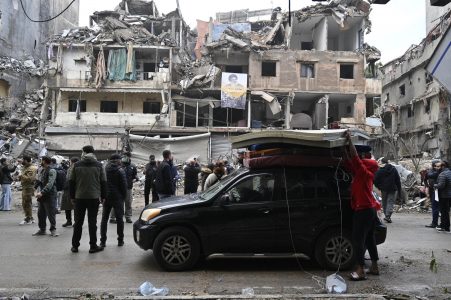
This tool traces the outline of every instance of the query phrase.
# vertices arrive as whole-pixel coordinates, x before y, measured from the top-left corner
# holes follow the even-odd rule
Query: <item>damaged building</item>
[[[218,13],[215,20],[198,21],[196,30],[190,31],[178,9],[166,15],[160,13],[154,1],[123,0],[114,11],[97,12],[90,17],[91,27],[66,30],[49,41],[49,71],[54,75],[48,80],[50,92],[47,104],[51,109],[52,124],[45,128],[49,149],[62,153],[78,152],[80,144],[93,143],[106,152],[127,147],[127,137],[133,136],[171,138],[209,134],[207,159],[223,158],[231,155],[229,136],[264,129],[310,129],[356,127],[374,134],[378,129],[378,123],[367,117],[373,115],[373,102],[380,98],[381,86],[374,65],[380,57],[380,51],[364,43],[364,34],[370,30],[370,3],[364,0],[343,0],[310,6],[290,14],[277,9]],[[239,107],[225,107],[224,102],[225,88],[241,100]]]
[[[36,1],[30,0],[0,1],[0,110],[1,128],[0,139],[2,144],[0,151],[5,154],[4,144],[9,142],[15,132],[20,145],[14,155],[18,156],[34,138],[38,137],[38,128],[41,121],[42,105],[46,96],[46,89],[43,85],[47,74],[47,53],[44,44],[49,36],[59,32],[63,29],[78,26],[79,12],[79,0],[74,1],[70,0],[53,1],[47,0]],[[61,16],[47,22],[35,22],[50,19],[62,12],[65,8],[65,12]]]
[[[450,95],[431,75],[426,69],[428,63],[451,23],[451,13],[449,9],[444,15],[440,16],[421,43],[410,47],[402,56],[384,65],[381,69],[383,76],[381,106],[378,110],[384,125],[384,135],[374,142],[375,152],[380,156],[389,155],[395,158],[422,156],[425,151],[435,158],[449,158],[451,153],[449,145]],[[429,28],[431,21],[428,17],[427,27]]]

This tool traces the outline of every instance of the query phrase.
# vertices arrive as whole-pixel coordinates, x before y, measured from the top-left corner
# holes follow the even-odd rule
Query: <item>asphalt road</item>
[[[21,226],[17,225],[22,219],[21,209],[17,206],[13,212],[0,212],[0,295],[18,295],[25,291],[36,296],[78,294],[84,292],[98,293],[107,292],[116,295],[135,294],[140,284],[147,280],[157,287],[166,286],[172,295],[238,294],[243,288],[252,287],[256,293],[265,294],[288,293],[318,293],[324,291],[324,278],[332,272],[324,272],[307,260],[302,261],[273,259],[232,259],[212,260],[204,262],[194,271],[177,273],[164,272],[156,264],[150,251],[142,251],[133,241],[131,224],[125,224],[125,247],[116,247],[115,225],[110,225],[107,246],[102,253],[89,254],[88,234],[86,220],[79,253],[70,253],[72,228],[61,228],[65,218],[63,214],[57,216],[57,225],[60,236],[56,237],[45,236],[33,237],[32,233],[37,230],[37,224]],[[423,226],[430,220],[427,214],[394,214],[386,243],[379,247],[382,276],[373,276],[364,282],[348,282],[349,293],[413,293],[421,295],[442,294],[445,287],[451,292],[451,253],[446,249],[451,249],[451,235],[436,232]],[[438,274],[429,271],[432,250],[438,262]],[[347,272],[341,272],[342,276],[347,277]]]

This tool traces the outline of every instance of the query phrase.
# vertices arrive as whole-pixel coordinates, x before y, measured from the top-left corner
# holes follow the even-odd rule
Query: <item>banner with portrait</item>
[[[226,108],[245,109],[246,105],[247,87],[247,74],[239,73],[230,73],[222,72],[221,91],[221,107]]]

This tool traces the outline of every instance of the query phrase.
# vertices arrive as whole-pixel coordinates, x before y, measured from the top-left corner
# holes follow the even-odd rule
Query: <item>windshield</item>
[[[199,193],[199,197],[204,200],[209,200],[216,196],[219,191],[221,191],[224,186],[225,186],[235,178],[247,171],[247,169],[245,168],[241,168],[239,169],[234,171],[230,174],[224,177],[215,184],[213,185],[203,192]]]

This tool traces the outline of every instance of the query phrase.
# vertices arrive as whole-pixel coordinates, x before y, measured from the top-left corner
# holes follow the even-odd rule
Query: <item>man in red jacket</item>
[[[376,210],[378,205],[372,193],[373,189],[373,183],[374,175],[378,169],[378,165],[375,160],[364,158],[359,158],[357,151],[353,143],[349,132],[347,130],[345,137],[347,141],[348,147],[345,147],[345,153],[347,157],[347,163],[353,176],[353,181],[351,187],[351,207],[354,211],[353,216],[353,231],[352,236],[356,262],[356,269],[350,275],[350,279],[356,281],[361,280],[365,280],[366,276],[364,268],[364,259],[365,249],[368,249],[372,262],[369,273],[375,275],[379,275],[378,263],[378,255],[374,232],[377,218],[377,214]]]

